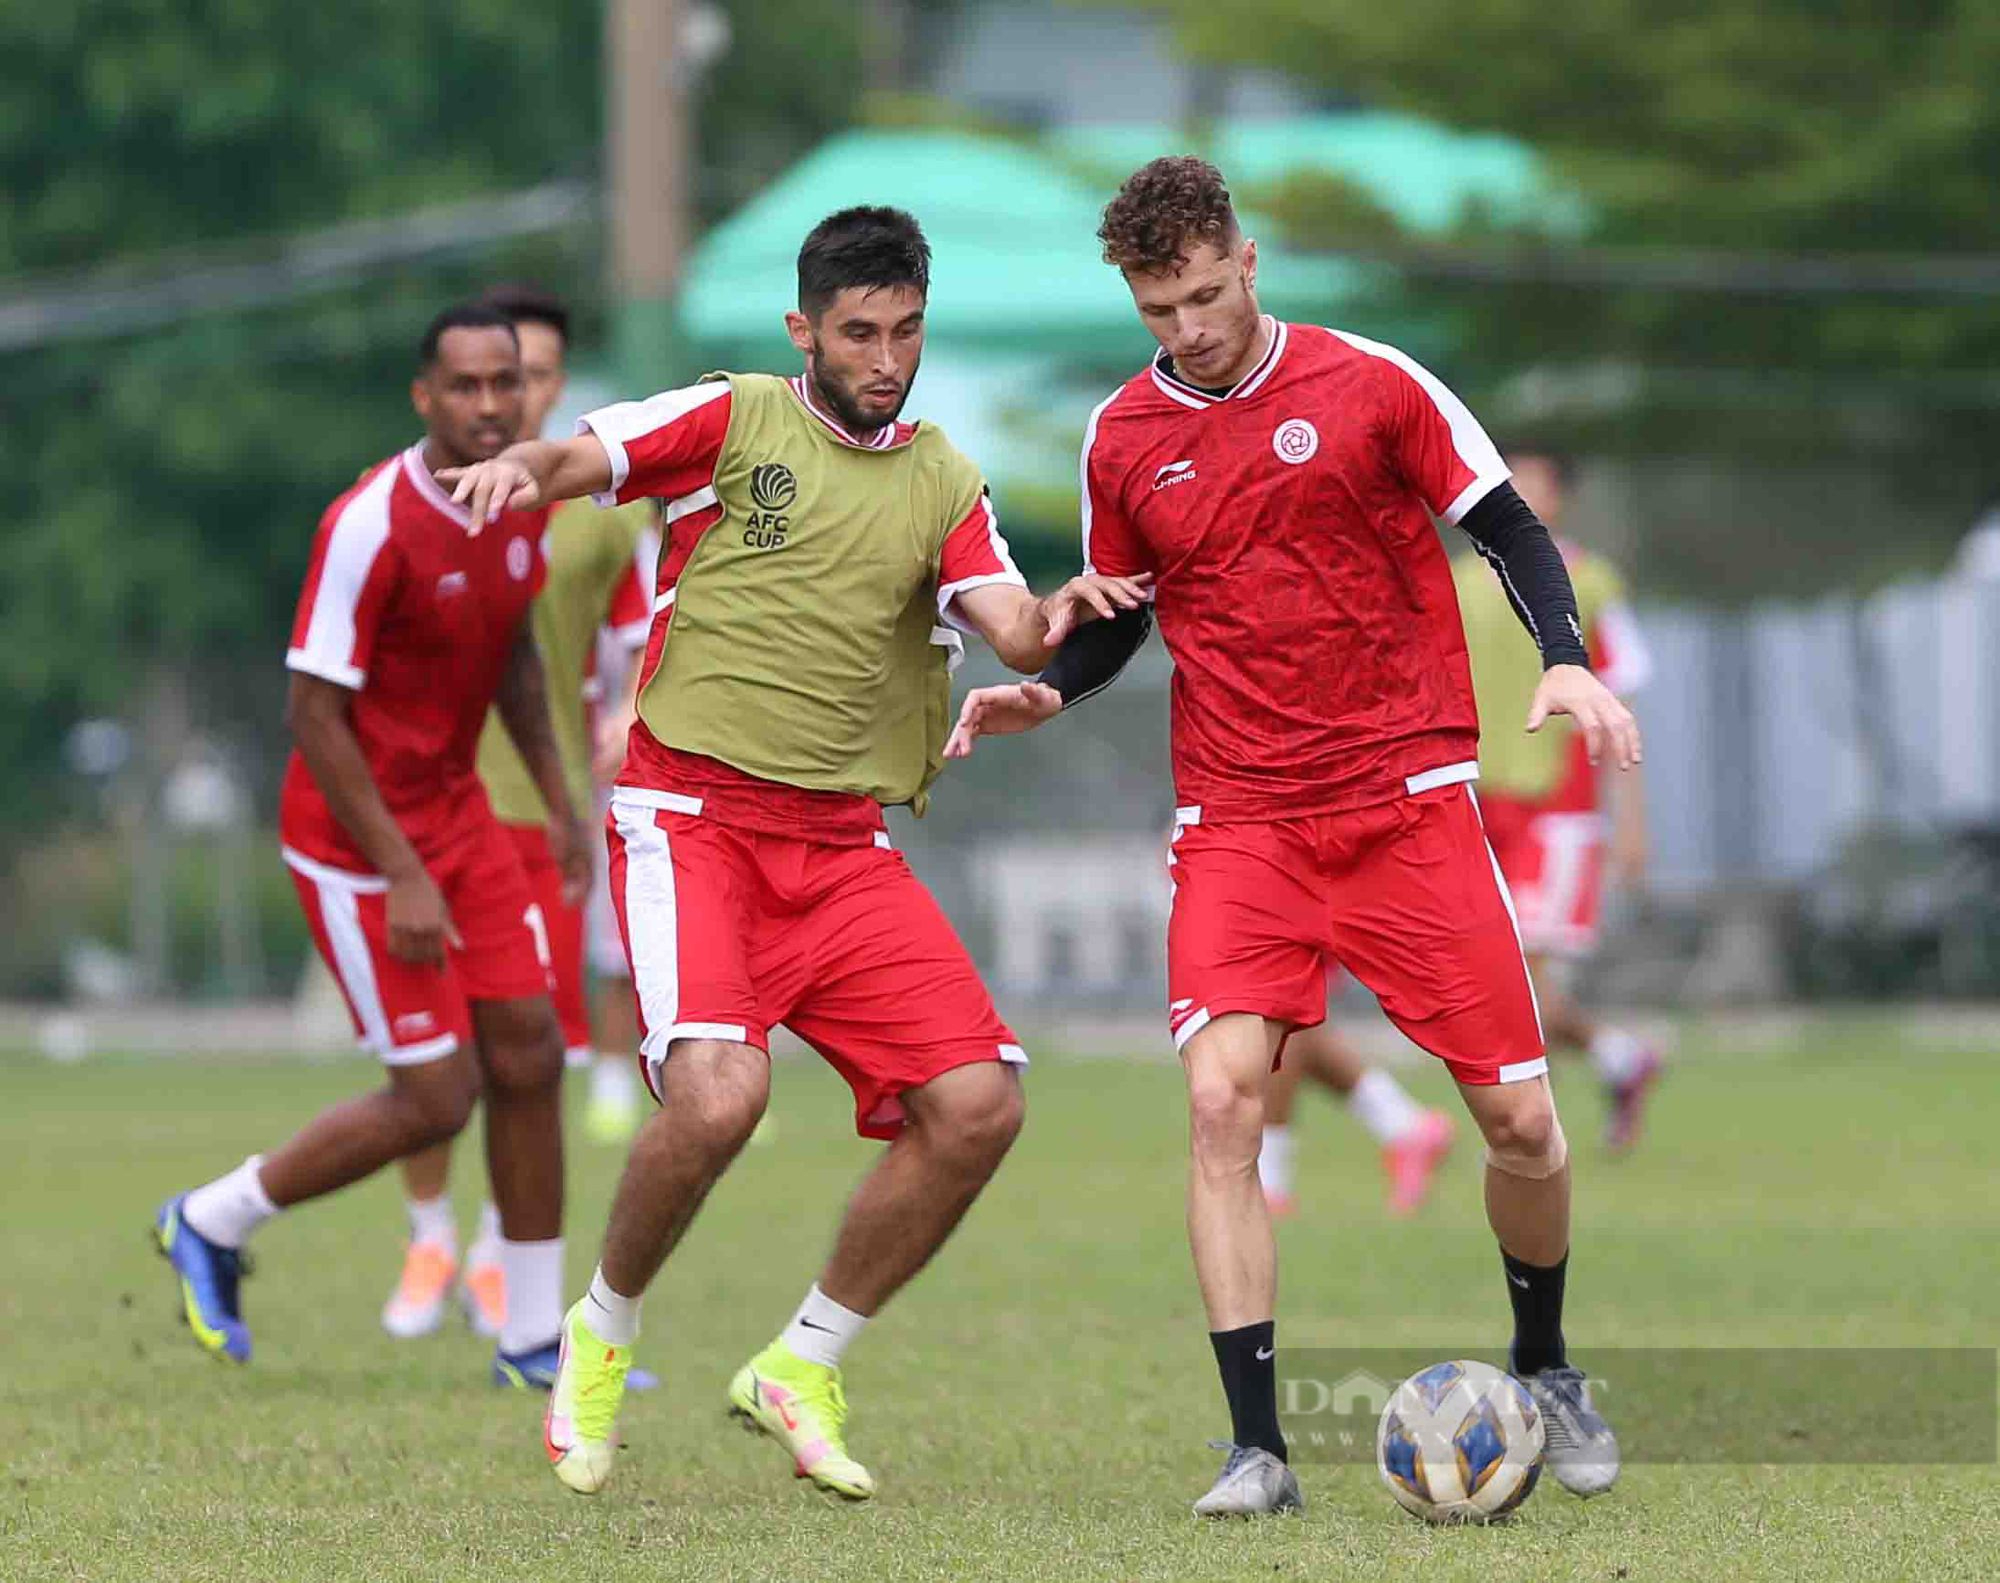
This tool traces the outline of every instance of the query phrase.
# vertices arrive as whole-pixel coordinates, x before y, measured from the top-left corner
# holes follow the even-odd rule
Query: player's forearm
[[[1065,709],[1102,691],[1114,681],[1145,642],[1153,624],[1150,605],[1119,612],[1114,618],[1092,621],[1070,633],[1038,678],[1062,695]]]
[[[612,485],[611,465],[603,444],[595,436],[586,434],[562,441],[535,439],[518,442],[501,453],[502,458],[517,463],[534,477],[544,503],[606,492]]]
[[[524,626],[517,638],[495,699],[503,723],[534,780],[552,819],[569,821],[575,817],[550,718],[544,670],[534,641]]]
[[[1562,555],[1546,528],[1510,484],[1502,483],[1474,506],[1458,524],[1499,577],[1515,612],[1540,649],[1545,669],[1562,663],[1589,667],[1589,656],[1582,639],[1575,596]]]
[[[294,743],[334,817],[377,872],[394,881],[422,871],[422,861],[390,812],[371,774],[343,707],[322,702],[301,704],[296,692],[288,710]]]
[[[1049,626],[1047,613],[1041,601],[1025,588],[1002,587],[1003,592],[1017,596],[1004,622],[986,634],[989,644],[1003,663],[1018,674],[1035,675],[1045,666],[1051,656],[1047,641]]]

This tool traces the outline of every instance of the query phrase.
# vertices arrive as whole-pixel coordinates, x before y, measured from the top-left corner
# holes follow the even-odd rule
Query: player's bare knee
[[[662,1069],[663,1109],[682,1113],[697,1133],[719,1151],[732,1154],[742,1146],[763,1115],[769,1100],[769,1057],[750,1046],[716,1041],[681,1041],[674,1044]]]
[[[994,1081],[981,1084],[978,1093],[963,1096],[945,1110],[924,1119],[936,1146],[953,1157],[988,1168],[1004,1157],[1021,1130],[1025,1117],[1025,1100],[1020,1083],[1006,1067],[994,1066]]]
[[[479,1003],[475,1009],[485,1081],[500,1095],[523,1095],[560,1086],[563,1069],[563,1041],[549,1002],[536,1000]]]
[[[408,1069],[399,1075],[392,1088],[402,1133],[404,1152],[412,1152],[455,1138],[469,1122],[481,1087],[469,1066],[454,1063]]]
[[[1257,1157],[1263,1117],[1262,1094],[1242,1087],[1221,1072],[1190,1072],[1188,1087],[1191,1141],[1197,1160],[1222,1163]]]

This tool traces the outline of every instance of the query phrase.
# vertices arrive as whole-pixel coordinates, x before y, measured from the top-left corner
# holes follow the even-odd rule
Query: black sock
[[[1511,1358],[1513,1373],[1524,1376],[1567,1364],[1565,1346],[1561,1325],[1568,1253],[1556,1265],[1545,1267],[1530,1265],[1501,1250],[1515,1322],[1515,1330]]]
[[[1232,1419],[1232,1439],[1237,1446],[1262,1448],[1285,1461],[1289,1453],[1279,1425],[1276,1400],[1274,1321],[1265,1321],[1233,1330],[1209,1333]]]

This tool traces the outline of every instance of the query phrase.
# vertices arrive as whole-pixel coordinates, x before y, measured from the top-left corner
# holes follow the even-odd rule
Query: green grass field
[[[1030,1125],[997,1183],[938,1261],[850,1354],[851,1444],[882,1482],[871,1506],[840,1507],[793,1480],[776,1450],[726,1422],[720,1393],[731,1371],[783,1321],[816,1268],[842,1198],[873,1149],[850,1134],[845,1090],[814,1062],[780,1064],[774,1141],[744,1155],[653,1292],[639,1352],[668,1382],[627,1407],[628,1450],[610,1492],[588,1501],[557,1486],[539,1450],[539,1403],[487,1387],[484,1347],[457,1329],[423,1342],[389,1343],[375,1323],[402,1233],[397,1193],[385,1178],[269,1226],[245,1298],[259,1353],[245,1371],[209,1362],[177,1326],[168,1276],[141,1236],[156,1201],[280,1136],[319,1104],[372,1080],[361,1060],[326,1066],[0,1060],[0,1334],[0,1576],[9,1579],[712,1579],[1863,1578],[1989,1577],[2000,1568],[2000,1482],[1994,1467],[1630,1466],[1614,1494],[1585,1506],[1547,1483],[1513,1523],[1489,1530],[1430,1531],[1393,1507],[1370,1466],[1304,1465],[1305,1517],[1216,1527],[1187,1515],[1217,1464],[1204,1442],[1226,1430],[1181,1227],[1182,1100],[1171,1066],[1044,1057],[1031,1074]],[[1825,1045],[1746,1055],[1693,1047],[1664,1086],[1643,1152],[1613,1165],[1596,1150],[1597,1096],[1575,1071],[1564,1089],[1579,1191],[1569,1330],[1582,1363],[1593,1346],[1993,1345],[2000,1292],[1999,1090],[1990,1053],[1908,1053],[1885,1026]],[[1362,1135],[1328,1105],[1302,1114],[1302,1214],[1282,1230],[1284,1346],[1505,1346],[1505,1300],[1466,1147],[1421,1220],[1390,1222]],[[578,1141],[571,1159],[571,1284],[586,1278],[617,1160]],[[471,1149],[456,1174],[463,1222],[479,1196]],[[1426,1069],[1414,1084],[1440,1100],[1447,1085]]]

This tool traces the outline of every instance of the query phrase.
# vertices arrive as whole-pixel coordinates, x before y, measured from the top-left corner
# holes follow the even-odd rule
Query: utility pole
[[[689,129],[686,104],[692,74],[682,52],[685,8],[681,0],[606,0],[606,157],[614,357],[617,376],[628,391],[637,394],[684,382],[676,304],[683,258],[689,239]]]

